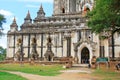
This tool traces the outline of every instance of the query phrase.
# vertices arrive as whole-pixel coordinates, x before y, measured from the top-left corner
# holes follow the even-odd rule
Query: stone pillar
[[[29,33],[28,35],[28,59],[30,59],[30,37],[31,37]]]
[[[71,55],[71,37],[66,37],[67,43],[67,57],[70,57]]]

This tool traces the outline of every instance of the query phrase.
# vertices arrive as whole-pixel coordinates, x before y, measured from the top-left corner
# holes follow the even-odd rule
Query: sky
[[[33,20],[37,15],[37,13],[41,5],[41,3],[46,14],[46,16],[52,16],[53,12],[53,0],[1,0],[0,3],[0,14],[3,14],[4,15],[6,19],[6,23],[5,23],[2,25],[4,29],[3,33],[4,32],[6,35],[7,33],[10,29],[10,26],[12,22],[14,17],[16,18],[17,23],[19,27],[20,30],[20,27],[23,23],[24,22],[24,18],[26,17],[28,10],[29,10],[31,17]],[[7,46],[7,38],[6,36],[8,35],[3,36],[5,37],[0,37],[0,46],[4,47],[5,49]]]

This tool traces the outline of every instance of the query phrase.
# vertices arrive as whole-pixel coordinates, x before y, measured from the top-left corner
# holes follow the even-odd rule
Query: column
[[[43,57],[43,32],[41,35],[41,60]]]
[[[13,52],[13,58],[15,54],[15,38],[16,38],[14,33],[14,42],[13,47],[14,45],[13,49],[14,47]]]
[[[30,37],[31,37],[29,33],[28,38],[28,58],[30,58]]]
[[[71,55],[71,37],[66,37],[67,43],[67,57],[70,57]]]

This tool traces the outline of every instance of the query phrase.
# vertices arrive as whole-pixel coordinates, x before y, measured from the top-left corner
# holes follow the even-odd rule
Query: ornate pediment
[[[74,51],[77,51],[79,46],[83,43],[91,44],[89,45],[92,47],[93,51],[97,49],[96,48],[97,43],[86,39],[84,40],[81,39],[79,42],[75,43],[73,43],[74,47]]]

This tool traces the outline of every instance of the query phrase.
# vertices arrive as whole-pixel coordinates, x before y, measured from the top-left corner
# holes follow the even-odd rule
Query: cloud
[[[10,30],[10,24],[3,24],[3,29],[4,27],[3,33],[7,34],[6,33]]]
[[[4,47],[2,48],[7,48],[7,33],[9,29],[10,31],[10,24],[3,24],[3,28],[4,28],[3,32],[5,35],[0,37],[0,46]]]
[[[39,8],[39,6],[33,5],[26,5],[26,7],[33,8]]]
[[[53,0],[19,0],[17,1],[24,2],[37,2],[46,3],[44,2],[49,3],[53,3]]]
[[[7,39],[6,35],[0,38],[0,46],[4,47],[2,48],[7,48]]]
[[[5,16],[12,16],[14,14],[12,12],[2,9],[0,10],[0,14],[1,14]]]

